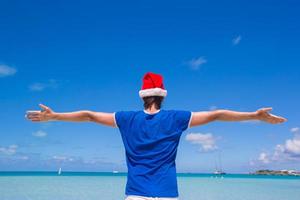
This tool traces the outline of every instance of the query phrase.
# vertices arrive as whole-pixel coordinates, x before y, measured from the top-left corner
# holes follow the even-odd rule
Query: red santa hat
[[[150,72],[149,72],[145,74],[143,78],[143,84],[141,90],[139,91],[139,95],[141,98],[151,96],[160,96],[165,97],[167,94],[167,90],[165,90],[163,83],[163,78],[161,75]]]

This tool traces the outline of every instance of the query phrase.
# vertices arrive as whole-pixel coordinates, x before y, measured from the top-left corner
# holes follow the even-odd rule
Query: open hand
[[[257,119],[268,123],[275,124],[282,123],[287,121],[287,119],[282,117],[271,114],[268,112],[272,110],[272,107],[267,107],[269,108],[262,108],[257,110],[256,113],[257,115]]]
[[[48,107],[42,104],[39,104],[39,106],[40,106],[42,110],[41,111],[37,110],[39,111],[27,111],[26,114],[26,118],[34,122],[43,122],[48,121],[54,119],[54,112]]]

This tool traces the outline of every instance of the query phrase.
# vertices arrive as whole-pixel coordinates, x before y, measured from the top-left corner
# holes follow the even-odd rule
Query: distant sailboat
[[[61,175],[61,170],[62,172],[61,166],[58,171],[58,175]]]
[[[213,174],[218,175],[223,175],[227,174],[223,171],[217,170],[213,172],[215,173]]]
[[[214,172],[215,175],[225,175],[226,174],[222,169],[221,156],[219,151],[218,160],[218,164],[216,161],[216,167],[215,165],[216,170]]]

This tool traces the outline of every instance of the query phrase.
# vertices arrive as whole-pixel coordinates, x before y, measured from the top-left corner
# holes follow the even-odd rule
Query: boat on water
[[[225,172],[220,170],[216,170],[216,172],[215,170],[213,174],[218,175],[225,175],[227,173]]]
[[[58,175],[61,175],[62,170],[63,169],[59,168],[58,173]]]
[[[217,160],[215,164],[215,168],[216,170],[212,173],[215,175],[224,175],[227,173],[223,171],[222,168],[221,153],[219,150],[218,155],[218,162]]]

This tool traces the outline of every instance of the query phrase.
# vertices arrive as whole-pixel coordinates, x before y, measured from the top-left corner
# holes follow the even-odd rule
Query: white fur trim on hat
[[[141,90],[139,91],[139,95],[141,98],[149,96],[161,96],[165,97],[167,94],[167,90],[165,90],[161,88],[150,88],[152,89],[147,89]]]

